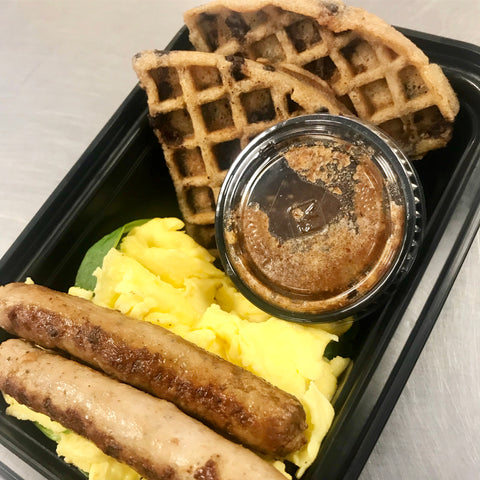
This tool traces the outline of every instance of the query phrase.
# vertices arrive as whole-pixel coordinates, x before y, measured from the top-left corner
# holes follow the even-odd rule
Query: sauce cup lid
[[[388,290],[411,268],[424,230],[424,200],[419,180],[412,165],[390,137],[371,125],[356,118],[323,114],[298,116],[278,124],[256,137],[239,155],[227,173],[218,198],[215,223],[217,246],[225,270],[239,290],[253,303],[273,316],[299,322],[328,322],[344,319],[352,315],[359,317],[371,311]]]

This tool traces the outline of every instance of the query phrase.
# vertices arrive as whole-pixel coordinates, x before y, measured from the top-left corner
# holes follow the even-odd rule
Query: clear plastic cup
[[[414,168],[392,139],[376,128],[356,118],[316,114],[293,118],[274,126],[257,137],[241,152],[228,172],[218,198],[216,216],[216,240],[223,266],[239,290],[253,303],[273,316],[299,322],[326,322],[339,320],[354,315],[360,317],[371,311],[378,301],[412,266],[422,236],[425,210],[422,190]]]

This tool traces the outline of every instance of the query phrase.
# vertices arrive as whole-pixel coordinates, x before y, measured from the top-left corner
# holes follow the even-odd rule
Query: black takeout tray
[[[455,126],[453,139],[446,148],[429,154],[415,165],[425,190],[428,218],[426,234],[416,262],[409,274],[378,313],[358,322],[353,331],[353,342],[345,344],[354,361],[344,376],[334,401],[336,416],[315,463],[304,476],[305,480],[357,478],[395,404],[400,393],[433,327],[480,224],[480,47],[408,30],[401,30],[436,63],[441,65],[460,99],[461,107]],[[159,216],[180,216],[171,180],[165,166],[161,149],[148,124],[145,94],[137,85],[19,237],[0,262],[0,284],[24,280],[29,275],[37,283],[64,291],[74,284],[76,271],[85,252],[99,238],[131,220]],[[0,418],[0,442],[47,479],[85,479],[81,473],[61,460],[55,453],[55,445],[32,424],[5,416],[2,400]],[[191,49],[184,27],[167,48],[172,49]],[[0,463],[0,472],[9,471],[9,478],[21,478]],[[9,337],[5,332],[0,331],[0,342]]]

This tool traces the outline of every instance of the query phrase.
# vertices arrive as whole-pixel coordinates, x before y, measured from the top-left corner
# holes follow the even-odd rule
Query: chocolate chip
[[[332,14],[334,14],[338,13],[339,9],[339,8],[338,4],[332,3],[324,3],[325,8]]]
[[[245,59],[242,57],[235,56],[231,55],[229,55],[224,58],[228,61],[232,63],[231,67],[230,68],[230,72],[233,77],[235,81],[239,81],[247,77],[246,76],[243,72],[242,69],[244,62],[245,64]]]
[[[162,101],[172,97],[175,97],[181,94],[181,87],[179,82],[178,75],[175,70],[167,67],[158,67],[158,68],[150,70],[149,73],[156,85],[158,92],[159,100]]]
[[[206,42],[210,51],[215,51],[218,47],[218,34],[217,19],[215,15],[210,14],[206,13],[202,13],[199,18],[198,25],[204,36]]]
[[[234,38],[241,41],[245,36],[250,29],[250,27],[245,21],[243,17],[237,12],[233,12],[232,14],[228,16],[225,20],[226,25],[228,26]]]
[[[326,56],[313,61],[308,64],[304,65],[304,68],[326,81],[328,81],[334,76],[338,69],[335,64],[329,56]]]
[[[149,116],[149,121],[152,128],[159,131],[167,144],[174,145],[181,144],[185,136],[193,133],[193,128],[190,117],[186,111],[175,111],[173,112],[169,112],[165,114],[158,114],[154,116]]]
[[[302,52],[316,44],[318,44],[322,39],[317,21],[307,18],[303,18],[303,19],[290,25],[285,29],[288,36],[292,42],[297,52]]]
[[[353,55],[357,52],[358,48],[362,41],[360,38],[356,38],[353,40],[347,45],[341,49],[341,52],[346,59],[347,61],[351,62],[352,60]]]

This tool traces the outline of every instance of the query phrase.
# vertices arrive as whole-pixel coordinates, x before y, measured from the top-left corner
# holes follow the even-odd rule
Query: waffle
[[[265,59],[270,62],[293,64],[328,82],[340,100],[361,118],[378,126],[391,135],[412,159],[421,158],[428,151],[442,147],[450,140],[454,119],[459,109],[457,98],[439,65],[431,64],[423,52],[401,33],[374,15],[357,8],[344,6],[341,2],[330,0],[216,0],[208,4],[185,12],[184,18],[189,30],[191,42],[197,50],[239,55],[254,59]]]
[[[280,69],[239,57],[192,51],[146,51],[134,56],[133,66],[147,94],[150,122],[163,148],[165,158],[175,187],[179,205],[189,233],[200,243],[208,248],[214,248],[214,229],[215,207],[222,182],[232,162],[240,151],[255,136],[276,123],[296,115],[318,112],[328,112],[332,114],[351,114],[323,81],[303,75],[301,69]]]

